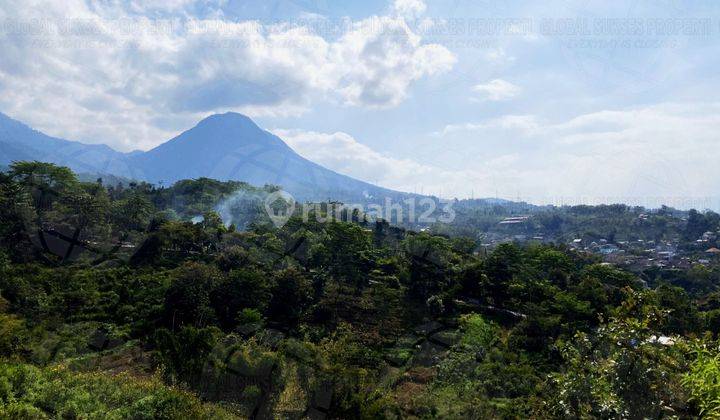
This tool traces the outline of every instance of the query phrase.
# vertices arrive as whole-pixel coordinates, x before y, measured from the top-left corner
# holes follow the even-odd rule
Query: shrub
[[[693,351],[695,358],[690,364],[689,371],[684,376],[682,382],[685,387],[690,393],[690,400],[696,404],[704,417],[711,418],[716,418],[720,417],[720,352],[708,350],[708,347],[697,344]]]
[[[0,363],[0,418],[85,418],[122,419],[126,418],[141,419],[195,419],[214,418],[225,419],[234,418],[231,414],[220,408],[204,404],[191,394],[164,385],[156,379],[138,379],[126,375],[110,376],[98,373],[74,373],[62,366],[41,369],[30,365],[18,364]]]

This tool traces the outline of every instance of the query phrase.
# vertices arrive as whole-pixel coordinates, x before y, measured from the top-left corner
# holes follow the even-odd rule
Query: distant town
[[[502,218],[495,227],[479,234],[480,246],[477,253],[483,253],[495,248],[499,244],[512,242],[526,244],[539,243],[548,244],[553,243],[557,245],[564,244],[567,248],[576,252],[597,256],[606,264],[621,267],[637,273],[654,267],[664,269],[689,269],[696,265],[707,266],[720,265],[720,230],[711,230],[705,231],[695,239],[683,237],[680,231],[659,239],[620,239],[578,234],[574,236],[552,234],[536,229],[531,233],[517,231],[527,231],[527,224],[533,224],[533,215],[518,215]],[[638,224],[648,223],[653,216],[649,213],[640,213],[636,216]],[[687,223],[687,218],[680,218],[680,222]]]

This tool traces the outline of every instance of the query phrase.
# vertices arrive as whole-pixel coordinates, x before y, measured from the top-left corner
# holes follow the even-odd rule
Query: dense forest
[[[445,234],[409,230],[353,213],[324,223],[297,215],[277,229],[262,211],[262,197],[278,187],[201,179],[181,181],[165,189],[147,184],[109,185],[101,180],[83,183],[70,169],[39,162],[15,162],[0,179],[0,418],[642,418],[720,416],[720,269],[715,265],[656,275],[652,281],[558,243],[503,243],[479,253],[479,213],[459,207],[459,223],[445,228]],[[580,207],[560,213],[540,212],[537,219],[559,231],[578,222],[585,232],[624,227],[608,217],[626,218],[636,224],[637,215],[605,206],[608,219],[586,217]],[[676,213],[667,209],[655,213],[647,235],[684,235],[689,240],[716,221],[712,215]],[[495,209],[492,224],[507,214]]]

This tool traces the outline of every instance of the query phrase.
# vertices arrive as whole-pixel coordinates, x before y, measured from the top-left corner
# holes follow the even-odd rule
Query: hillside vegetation
[[[274,227],[261,212],[262,199],[245,200],[229,209],[247,222],[226,227],[217,206],[240,192],[254,198],[274,189],[204,179],[183,181],[165,189],[137,183],[121,188],[81,182],[69,169],[37,162],[19,162],[0,176],[0,414],[10,418],[552,418],[642,418],[715,416],[720,410],[718,335],[720,331],[720,272],[713,266],[685,275],[704,284],[702,291],[691,293],[669,281],[650,285],[636,275],[559,244],[504,244],[479,254],[477,240],[408,231],[350,213],[340,221],[321,222],[294,216],[281,228]]]

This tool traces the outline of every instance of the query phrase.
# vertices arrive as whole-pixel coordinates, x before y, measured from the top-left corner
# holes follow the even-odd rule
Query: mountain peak
[[[225,149],[243,146],[249,144],[261,144],[267,146],[286,146],[281,140],[261,128],[248,116],[234,112],[228,112],[221,114],[213,114],[203,119],[193,127],[166,143],[157,147],[156,149],[162,148],[166,146],[187,143],[201,144],[206,147]]]
[[[203,126],[225,126],[235,128],[239,127],[248,128],[253,128],[259,130],[261,130],[253,120],[246,115],[235,112],[228,112],[220,114],[213,114],[201,120],[197,125],[198,127]]]
[[[70,167],[80,172],[112,174],[152,182],[172,183],[181,179],[208,177],[220,180],[240,180],[256,185],[272,184],[279,185],[297,198],[317,200],[329,197],[363,197],[368,194],[377,196],[383,189],[342,175],[311,162],[296,153],[278,137],[255,124],[248,116],[233,111],[208,116],[189,129],[149,151],[124,154],[111,150],[108,146],[90,145],[50,137],[35,131],[0,113],[0,164],[8,164],[15,160],[39,159]]]
[[[248,156],[267,151],[279,156],[292,151],[282,140],[257,126],[249,117],[235,112],[229,112],[222,114],[214,114],[203,119],[192,128],[183,132],[172,139],[143,154],[131,158],[144,167],[144,174],[151,181],[173,181],[184,178],[195,178],[205,176],[210,176],[220,179],[229,179],[230,175],[225,175],[221,167],[231,161],[240,159],[251,160]],[[244,180],[255,180],[243,176]]]

